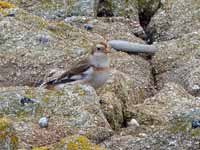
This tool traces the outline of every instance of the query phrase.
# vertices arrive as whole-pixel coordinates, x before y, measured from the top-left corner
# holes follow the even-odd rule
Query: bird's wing
[[[83,73],[85,72],[91,67],[90,64],[89,64],[87,59],[85,59],[80,61],[74,66],[76,67],[73,67],[69,70],[60,75],[55,81],[55,85],[57,83],[63,83],[73,81],[81,78]]]

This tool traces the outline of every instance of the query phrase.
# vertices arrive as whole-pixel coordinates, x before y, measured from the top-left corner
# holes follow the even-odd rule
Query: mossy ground
[[[97,145],[91,144],[90,142],[86,137],[82,136],[74,136],[74,138],[73,136],[69,142],[68,142],[67,146],[67,150],[105,150]]]
[[[4,117],[0,118],[0,142],[8,142],[10,147],[17,147],[18,145],[18,138],[15,134],[12,128],[12,124],[10,120],[8,118]]]
[[[0,1],[0,9],[6,9],[16,7],[12,4],[4,1]]]

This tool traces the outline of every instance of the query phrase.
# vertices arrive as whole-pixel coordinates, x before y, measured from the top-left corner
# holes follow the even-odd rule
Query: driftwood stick
[[[110,45],[110,47],[120,51],[135,53],[145,53],[154,54],[156,51],[156,47],[152,45],[148,45],[144,44],[134,43],[126,41],[120,40],[112,40],[108,42],[108,45]]]

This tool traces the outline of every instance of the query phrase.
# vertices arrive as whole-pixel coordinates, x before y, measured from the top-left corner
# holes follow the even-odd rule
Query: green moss
[[[0,1],[0,9],[6,9],[16,7],[12,4],[4,1]]]
[[[49,150],[49,148],[45,147],[35,147],[37,148],[32,148],[32,150]]]
[[[55,96],[60,97],[66,94],[62,91],[46,91],[43,96],[42,100],[46,103],[48,103],[50,99],[50,97]]]
[[[26,97],[30,99],[32,99],[34,97],[34,93],[33,90],[29,89],[25,90],[25,97]]]
[[[57,2],[55,2],[51,0],[41,0],[41,8],[45,10],[54,9],[62,8],[62,4]]]
[[[50,31],[55,34],[59,36],[60,37],[65,38],[69,38],[70,34],[69,36],[69,32],[72,32],[74,28],[70,25],[65,23],[62,21],[60,22],[54,25],[56,26],[52,28],[49,28],[49,32]]]
[[[188,130],[188,123],[186,122],[178,121],[174,123],[173,124],[168,130],[172,133],[185,132]]]
[[[84,96],[86,94],[84,90],[78,85],[75,87],[75,91],[80,95],[78,96]]]
[[[12,131],[11,125],[11,121],[4,117],[2,118],[0,118],[0,141],[5,141],[8,137],[9,139],[10,143],[10,147],[11,146],[16,148],[18,144],[19,143],[18,138]]]
[[[18,137],[15,135],[11,135],[10,137],[10,141],[13,146],[13,147],[17,147],[17,146],[19,143]]]
[[[67,150],[105,150],[97,145],[91,144],[90,142],[86,137],[82,136],[76,136],[78,137],[73,137],[71,141],[69,142],[68,142],[67,146]]]
[[[4,97],[0,96],[0,101],[5,99],[4,98]]]
[[[200,135],[200,129],[198,128],[191,130],[191,135],[194,137],[199,137]]]
[[[79,148],[78,144],[72,143],[74,142],[69,142],[67,146],[67,150],[79,150]]]
[[[3,117],[4,118],[0,118],[0,131],[4,131],[8,128],[10,127],[11,123],[7,118]]]
[[[68,137],[63,139],[58,143],[53,146],[53,149],[58,150],[62,149],[71,150],[105,150],[105,149],[100,147],[100,146],[93,144],[84,136],[70,136]]]
[[[15,19],[16,17],[16,19],[21,21],[26,24],[32,26],[30,27],[34,27],[39,30],[46,28],[47,28],[48,24],[45,20],[40,17],[28,14],[27,12],[23,11],[20,10],[16,15]]]

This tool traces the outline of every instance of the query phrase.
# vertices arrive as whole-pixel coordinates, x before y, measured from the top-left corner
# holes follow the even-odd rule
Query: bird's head
[[[98,42],[100,43],[95,44],[92,49],[92,53],[91,51],[92,54],[97,53],[101,53],[106,54],[110,52],[110,51],[106,43],[102,42]]]

